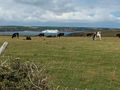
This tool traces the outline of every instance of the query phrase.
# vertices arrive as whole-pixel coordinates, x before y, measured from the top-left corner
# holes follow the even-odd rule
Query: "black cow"
[[[26,40],[31,40],[31,37],[30,36],[26,36]]]
[[[64,33],[59,33],[57,36],[59,37],[64,36]]]
[[[44,33],[41,33],[37,36],[43,37],[44,35]]]
[[[115,34],[117,35],[115,36],[120,38],[120,34]]]
[[[16,38],[15,37],[19,38],[19,33],[13,33],[12,38]]]
[[[94,35],[94,33],[93,33],[87,33],[87,35],[85,36],[90,37]]]

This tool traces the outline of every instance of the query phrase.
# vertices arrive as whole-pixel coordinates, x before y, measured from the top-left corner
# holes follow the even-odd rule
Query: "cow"
[[[26,36],[26,40],[31,40],[31,37],[30,36]]]
[[[58,33],[57,36],[59,37],[64,36],[64,33]]]
[[[120,38],[120,34],[116,34],[116,37]]]
[[[37,36],[42,37],[44,36],[44,33],[41,33]]]
[[[19,33],[13,33],[12,36],[12,38],[16,38],[15,37],[19,38]]]
[[[100,40],[102,40],[101,37],[101,32],[99,31],[95,32],[94,32],[93,36],[93,40],[96,40],[97,36]]]
[[[93,33],[87,33],[87,35],[85,36],[90,37],[94,35],[94,33]]]

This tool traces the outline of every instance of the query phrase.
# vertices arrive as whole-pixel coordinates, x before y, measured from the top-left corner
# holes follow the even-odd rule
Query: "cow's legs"
[[[96,35],[93,35],[93,40],[96,40]]]
[[[103,40],[101,38],[101,34],[99,37],[100,40]]]

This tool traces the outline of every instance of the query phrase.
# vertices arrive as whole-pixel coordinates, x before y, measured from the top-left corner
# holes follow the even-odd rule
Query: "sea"
[[[0,36],[10,36],[14,33],[19,33],[20,36],[37,36],[41,33],[43,32],[39,31],[0,31]],[[62,32],[60,33],[64,33],[65,37],[66,36],[69,34],[74,33],[72,32]]]

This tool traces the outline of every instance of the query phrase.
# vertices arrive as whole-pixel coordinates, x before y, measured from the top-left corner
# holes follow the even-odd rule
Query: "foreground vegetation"
[[[38,65],[42,65],[47,70],[46,72],[49,76],[50,74],[50,79],[53,83],[54,90],[55,88],[59,88],[59,90],[87,90],[119,90],[120,88],[120,39],[115,37],[114,38],[108,37],[103,38],[102,42],[98,40],[94,41],[93,42],[91,38],[83,37],[72,37],[52,38],[43,38],[35,37],[30,41],[23,40],[24,38],[25,37],[21,37],[18,39],[11,39],[11,37],[2,37],[4,36],[0,37],[0,44],[1,44],[5,41],[9,41],[9,46],[5,52],[0,58],[3,62],[3,60],[7,60],[9,61],[14,58],[18,58],[19,57],[22,62],[24,62],[28,61],[36,63]]]
[[[45,73],[45,69],[44,71],[42,67],[38,67],[36,64],[28,62],[21,63],[20,60],[21,59],[16,58],[18,59],[12,60],[11,61],[11,62],[6,61],[2,62],[1,61],[0,68],[0,90],[51,90],[50,86],[51,86],[48,80],[48,78],[46,74]]]

